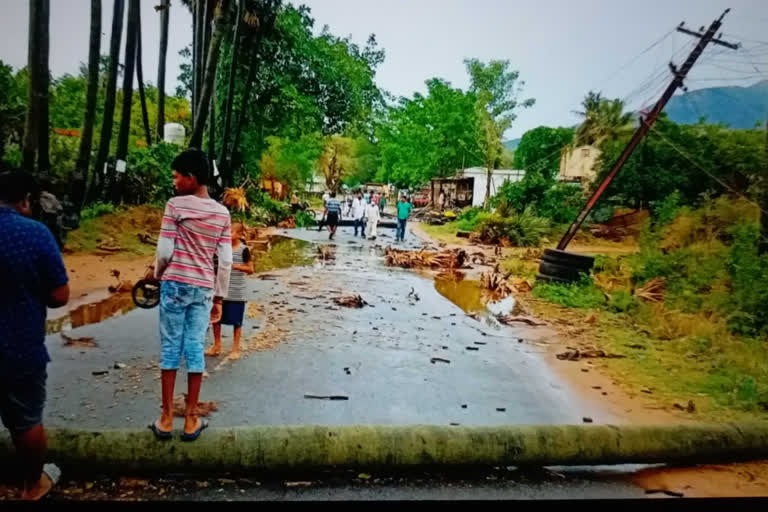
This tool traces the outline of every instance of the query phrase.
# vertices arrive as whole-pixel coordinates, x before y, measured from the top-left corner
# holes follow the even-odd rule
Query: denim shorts
[[[175,281],[163,281],[161,288],[160,311],[161,365],[162,370],[177,370],[180,366],[183,355],[188,373],[202,373],[205,369],[204,346],[212,306],[213,290]]]
[[[43,411],[46,398],[46,387],[47,373],[45,368],[22,376],[0,376],[0,418],[4,426],[14,435],[19,435],[36,426],[42,424]]]

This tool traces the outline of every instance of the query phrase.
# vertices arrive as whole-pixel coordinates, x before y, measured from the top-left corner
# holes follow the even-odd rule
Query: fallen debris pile
[[[532,326],[543,326],[547,324],[530,317],[515,315],[503,315],[497,317],[497,320],[505,325],[509,325],[515,323],[523,323]]]
[[[454,269],[463,268],[468,259],[467,254],[463,249],[455,249],[436,252],[423,250],[413,251],[395,249],[388,247],[385,253],[385,263],[389,266],[397,266],[403,268],[431,268]]]
[[[480,277],[481,284],[483,288],[492,292],[502,297],[515,293],[527,293],[531,291],[533,287],[531,282],[527,279],[511,277],[511,273],[502,274],[497,266],[494,270],[486,273],[482,273]]]
[[[79,347],[92,348],[98,346],[93,337],[71,337],[61,331],[60,335],[64,341],[63,345],[71,347]]]
[[[187,394],[183,393],[182,395],[178,395],[174,398],[173,407],[173,413],[175,417],[186,417]],[[196,412],[197,416],[206,417],[212,413],[218,410],[217,402],[210,401],[199,401],[197,405]]]
[[[607,353],[605,351],[596,349],[585,350],[581,351],[577,349],[573,350],[568,350],[555,356],[560,360],[577,361],[589,358],[624,358],[624,355]]]
[[[666,279],[659,277],[650,280],[642,286],[636,289],[634,293],[635,296],[649,302],[663,302],[665,297],[666,285]]]
[[[351,295],[349,296],[345,296],[334,298],[333,302],[341,306],[352,308],[361,308],[369,304],[359,295]]]

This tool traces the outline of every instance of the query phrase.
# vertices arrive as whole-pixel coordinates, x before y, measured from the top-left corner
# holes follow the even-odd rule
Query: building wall
[[[485,200],[487,177],[487,170],[483,168],[470,168],[463,171],[463,176],[467,178],[474,178],[472,204],[474,206],[482,206]],[[521,170],[502,169],[498,169],[493,171],[491,179],[491,198],[495,195],[500,187],[507,181],[515,182],[523,180],[525,171]]]
[[[564,151],[561,157],[560,168],[558,179],[562,181],[578,181],[587,184],[593,182],[596,177],[596,173],[594,167],[600,155],[600,150],[592,146],[586,145],[572,149],[571,151]]]

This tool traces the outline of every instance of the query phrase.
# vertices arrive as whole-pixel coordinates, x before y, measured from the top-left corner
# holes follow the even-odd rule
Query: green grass
[[[440,225],[421,224],[421,228],[429,237],[438,242],[442,242],[450,244],[463,245],[469,244],[468,239],[456,237],[456,233],[461,230],[458,226],[459,221],[455,221]]]
[[[126,253],[144,256],[154,254],[155,245],[142,243],[137,236],[140,233],[147,233],[155,237],[158,235],[160,219],[163,212],[148,205],[121,209],[117,209],[112,213],[104,213],[81,220],[80,227],[68,234],[66,244],[67,249],[75,253],[99,251],[99,245],[118,246],[124,250],[119,253]]]

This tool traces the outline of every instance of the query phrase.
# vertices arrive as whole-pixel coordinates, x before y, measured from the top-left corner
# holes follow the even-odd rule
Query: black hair
[[[33,201],[39,198],[41,189],[38,183],[32,175],[13,168],[4,168],[0,173],[0,201],[13,204],[23,200],[29,195]]]
[[[336,197],[336,193],[337,192],[334,191],[330,192],[330,197]]]
[[[207,154],[197,148],[190,148],[180,153],[173,161],[171,165],[172,169],[178,172],[184,176],[195,176],[199,185],[208,185],[210,176],[208,160]]]

